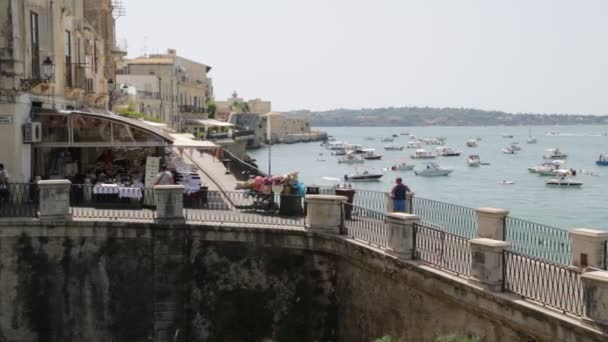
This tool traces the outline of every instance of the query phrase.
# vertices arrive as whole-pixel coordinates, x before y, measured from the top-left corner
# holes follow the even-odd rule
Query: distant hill
[[[285,115],[309,118],[312,126],[440,126],[495,126],[504,125],[508,126],[531,125],[579,125],[608,124],[608,116],[580,115],[552,114],[514,114],[497,111],[487,111],[474,109],[458,108],[403,107],[390,107],[384,108],[354,110],[348,109],[340,109],[318,112],[303,110],[289,112]]]

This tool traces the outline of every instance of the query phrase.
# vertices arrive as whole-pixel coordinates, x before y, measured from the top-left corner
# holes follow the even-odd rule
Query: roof
[[[278,112],[271,112],[267,113],[262,115],[263,116],[283,116],[283,114]]]
[[[235,125],[234,124],[227,122],[217,120],[213,119],[190,119],[185,121],[188,124],[198,124],[209,127],[232,127]]]
[[[195,140],[193,134],[185,133],[173,133],[169,134],[173,140],[173,147],[190,148],[201,148],[214,149],[219,148],[219,146],[210,141],[202,140]]]
[[[130,64],[144,64],[148,65],[163,64],[174,64],[174,58],[172,57],[137,57],[137,58],[130,60],[125,63]]]

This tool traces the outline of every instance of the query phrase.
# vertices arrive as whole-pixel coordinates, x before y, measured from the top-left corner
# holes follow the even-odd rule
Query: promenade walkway
[[[183,160],[187,163],[196,167],[201,175],[201,179],[209,186],[209,190],[214,190],[223,192],[235,190],[237,182],[236,178],[230,173],[226,173],[227,171],[222,162],[209,153],[202,153],[198,151],[193,151],[191,155],[187,153],[183,153]]]

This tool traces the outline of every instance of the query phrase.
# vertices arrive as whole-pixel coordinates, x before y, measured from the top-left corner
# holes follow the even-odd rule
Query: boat
[[[521,149],[521,147],[520,147],[518,142],[512,142],[510,145],[511,149],[513,149],[515,151],[520,151]]]
[[[347,154],[345,150],[336,150],[332,152],[331,155],[338,156],[343,156]]]
[[[399,137],[400,136],[396,134],[392,134],[392,137],[395,138]]]
[[[560,135],[556,132],[554,131],[550,131],[544,134],[547,136],[555,136]]]
[[[510,134],[503,134],[502,137],[505,138],[513,138],[514,136]]]
[[[384,146],[384,149],[388,151],[402,151],[404,147],[405,146],[402,146],[394,144],[389,144]]]
[[[437,149],[437,153],[441,156],[447,157],[456,156],[460,156],[461,154],[461,152],[453,149],[449,147],[438,147]]]
[[[499,182],[499,184],[506,185],[511,185],[516,184],[514,183],[516,182],[507,180],[503,180]]]
[[[428,163],[424,169],[418,171],[418,170],[414,171],[415,175],[420,176],[432,177],[439,176],[446,176],[453,172],[453,170],[451,169],[443,168],[438,165],[439,164],[434,163],[430,162],[432,163]]]
[[[405,162],[401,162],[392,166],[390,169],[393,171],[409,171],[414,169],[415,165],[416,164],[409,164]]]
[[[377,150],[373,149],[364,149],[364,153],[365,152],[362,157],[365,160],[380,160],[382,157],[382,155],[378,154],[375,151]]]
[[[480,137],[476,137],[476,139],[474,140],[480,141],[483,139]]]
[[[383,142],[394,142],[394,139],[391,137],[387,137],[389,138],[384,138],[380,141]]]
[[[412,148],[418,149],[422,147],[422,144],[418,141],[409,141],[407,145],[407,148],[411,149]]]
[[[363,146],[356,144],[345,144],[345,149],[347,153],[352,152],[350,153],[360,154],[364,154],[365,152]]]
[[[426,145],[444,145],[445,143],[445,139],[431,138],[420,139]]]
[[[547,149],[545,155],[543,155],[543,158],[546,159],[558,159],[567,158],[567,153],[566,153],[562,151],[558,148],[552,149],[554,148],[550,149]]]
[[[343,142],[337,141],[333,141],[335,142],[330,142],[324,145],[329,150],[343,150],[345,149],[345,145]]]
[[[537,143],[537,139],[534,137],[530,137],[527,139],[527,143],[530,144],[535,144]]]
[[[352,153],[347,153],[345,156],[345,157],[339,159],[338,162],[338,163],[343,164],[353,164],[364,163],[364,159],[359,156],[357,156]]]
[[[480,166],[481,164],[480,157],[477,155],[470,155],[468,158],[467,162],[469,166],[476,167]]]
[[[510,146],[506,146],[508,147],[503,148],[501,151],[505,154],[515,154],[515,150]]]
[[[468,147],[477,147],[479,145],[478,140],[469,140],[464,144]]]
[[[354,174],[344,176],[345,181],[361,182],[368,181],[377,181],[384,175],[380,173],[373,173],[366,171],[364,171],[360,173],[358,172]]]
[[[603,166],[608,166],[608,154],[600,154],[600,155],[597,161],[596,160],[596,165]]]
[[[557,171],[558,176],[544,183],[549,186],[570,187],[579,187],[583,185],[583,183],[571,177],[575,174],[570,170],[561,170],[561,169]]]
[[[411,158],[418,159],[433,159],[437,156],[435,154],[429,151],[427,151],[423,149],[419,149],[415,151],[415,152],[412,156],[411,154]]]
[[[555,173],[564,162],[565,161],[559,160],[555,160],[551,162],[547,162],[537,166],[528,168],[528,171],[532,173],[536,173],[540,175],[555,175]]]

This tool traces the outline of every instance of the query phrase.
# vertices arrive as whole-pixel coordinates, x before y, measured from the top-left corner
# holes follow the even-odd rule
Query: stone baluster
[[[572,242],[571,263],[572,266],[582,269],[589,267],[600,269],[605,269],[607,265],[605,265],[606,261],[606,240],[608,240],[608,232],[604,231],[582,228],[570,230],[570,234]]]
[[[502,291],[503,281],[503,269],[505,266],[503,263],[503,254],[504,250],[509,248],[510,243],[503,241],[484,238],[470,239],[471,259],[471,272],[469,281],[486,289],[494,292],[498,292]]]
[[[483,238],[497,240],[505,240],[505,219],[509,212],[508,210],[495,208],[476,208],[478,227],[478,237]]]
[[[329,234],[339,235],[344,222],[344,218],[343,203],[347,202],[347,197],[343,196],[325,195],[306,195],[307,211],[308,230],[312,231]]]
[[[70,196],[71,182],[68,180],[44,180],[38,182],[39,194],[39,211],[38,216],[41,221],[50,222],[72,221],[72,215],[70,211]]]
[[[183,207],[183,201],[184,185],[158,185],[154,187],[156,210],[156,220],[158,223],[169,224],[180,224],[185,222]]]
[[[584,319],[592,321],[599,324],[608,325],[608,272],[604,271],[585,272],[581,276],[583,285],[584,311]]]
[[[388,252],[403,259],[413,259],[415,233],[414,235],[415,225],[420,223],[420,218],[417,216],[405,213],[388,213],[386,216],[389,229]]]

